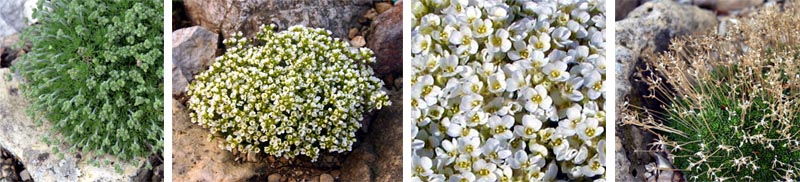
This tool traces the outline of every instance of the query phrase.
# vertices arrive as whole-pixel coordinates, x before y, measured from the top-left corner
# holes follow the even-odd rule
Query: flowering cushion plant
[[[605,18],[602,0],[530,1],[521,0],[493,1],[448,0],[414,0],[412,4],[413,13],[411,98],[412,136],[413,178],[417,180],[436,181],[546,181],[560,179],[602,180],[605,171],[603,138],[605,119],[604,102],[605,61],[603,36]]]
[[[69,151],[73,152],[82,151],[92,164],[99,165],[101,155],[110,154],[124,161],[135,163],[152,155],[158,155],[163,149],[163,30],[162,1],[152,0],[139,1],[123,0],[109,1],[84,0],[80,1],[39,1],[33,15],[37,22],[24,31],[21,43],[29,42],[32,50],[20,58],[19,62],[13,67],[24,79],[22,91],[30,103],[28,111],[37,123],[48,122],[52,132],[64,137],[46,137],[43,141],[54,146],[52,150],[62,156],[66,153],[58,145],[65,143],[70,146]],[[121,170],[118,162],[115,167]]]
[[[360,127],[364,112],[383,107],[390,104],[388,97],[382,89],[383,82],[374,76],[371,68],[365,64],[375,60],[370,50],[365,48],[357,49],[351,48],[344,42],[330,37],[330,32],[322,29],[314,29],[297,26],[290,27],[287,31],[273,32],[274,26],[266,26],[252,39],[242,38],[240,32],[224,42],[229,48],[225,54],[217,59],[208,70],[196,76],[196,80],[190,84],[188,90],[191,121],[211,130],[211,137],[217,135],[223,137],[220,147],[232,151],[240,151],[246,153],[264,153],[279,157],[287,157],[292,158],[298,155],[304,155],[316,160],[320,152],[338,152],[349,151],[355,140],[355,133]]]

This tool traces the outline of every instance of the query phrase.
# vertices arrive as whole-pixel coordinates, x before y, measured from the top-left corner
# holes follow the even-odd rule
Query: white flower
[[[488,7],[487,14],[488,18],[489,18],[494,21],[499,22],[505,21],[509,16],[507,6],[503,5],[497,5],[489,8]]]
[[[506,30],[501,28],[501,29],[496,30],[494,34],[489,36],[487,45],[487,47],[490,51],[495,53],[500,52],[506,52],[510,49],[512,45],[510,40],[508,39],[509,37],[509,32]]]
[[[454,44],[459,45],[456,50],[456,54],[460,55],[473,54],[477,53],[478,49],[478,42],[473,38],[472,32],[468,26],[464,26],[458,31],[453,32],[449,39],[450,43]]]
[[[514,122],[514,117],[508,115],[501,117],[494,115],[496,116],[491,116],[489,119],[488,125],[490,129],[490,133],[491,133],[493,137],[504,141],[513,137],[513,135],[510,128],[513,126]]]
[[[530,59],[530,57],[533,51],[534,50],[523,41],[521,40],[517,40],[512,42],[513,44],[512,43],[514,50],[509,52],[508,51],[508,56],[512,61],[521,60],[526,60]]]
[[[506,149],[508,148],[508,145],[504,140],[502,144],[501,141],[494,138],[491,138],[486,141],[482,147],[482,153],[488,160],[493,162],[496,163],[502,163],[502,160],[506,159],[508,157],[512,154],[510,150]]]
[[[599,135],[604,131],[604,127],[598,127],[598,120],[594,118],[589,118],[584,122],[578,124],[577,128],[576,128],[581,139],[588,141]]]
[[[426,157],[414,156],[413,161],[413,167],[414,175],[419,176],[427,176],[432,174],[433,172],[431,169],[432,166],[432,162],[430,158]]]
[[[538,109],[549,109],[553,102],[549,95],[548,96],[547,89],[542,85],[538,85],[533,88],[527,88],[523,89],[521,95],[525,102],[524,106],[526,110],[530,112],[534,112]]]
[[[551,36],[554,40],[555,43],[557,47],[562,48],[566,47],[574,42],[570,39],[571,34],[572,34],[570,30],[568,28],[564,27],[558,27],[552,31]]]
[[[470,172],[465,172],[467,173],[456,174],[451,177],[450,182],[471,182],[476,180],[476,179],[475,175]]]
[[[421,77],[417,85],[415,85],[412,95],[420,95],[425,102],[426,107],[436,104],[438,101],[438,97],[441,93],[441,88],[434,85],[434,81],[433,77],[429,75],[424,75],[426,76]],[[424,103],[419,103],[422,104]]]
[[[471,137],[469,138],[459,138],[458,141],[459,152],[463,154],[466,154],[472,157],[476,157],[480,155],[481,154],[480,143],[481,142],[479,137]]]
[[[589,161],[587,165],[580,167],[580,171],[584,176],[591,177],[602,174],[605,172],[605,168],[603,165],[597,158],[594,158]]]
[[[483,104],[483,98],[481,95],[475,94],[471,94],[462,97],[460,107],[461,111],[473,111],[479,109]],[[473,87],[475,86],[473,85],[469,85]],[[473,90],[471,89],[466,89],[469,90]]]
[[[563,62],[559,61],[555,61],[548,64],[544,66],[542,70],[546,74],[548,79],[555,82],[563,82],[569,79],[570,74],[566,72],[567,66],[567,64]]]
[[[464,68],[458,69],[460,68],[458,64],[458,58],[454,55],[449,55],[441,58],[440,62],[439,60],[440,66],[438,66],[442,69],[443,73],[442,75],[445,77],[451,77],[457,75],[461,70],[462,72]]]
[[[551,45],[550,41],[551,41],[549,34],[544,33],[538,36],[531,36],[528,41],[531,46],[532,46],[534,50],[542,52],[546,52],[549,51]]]
[[[416,34],[412,39],[413,44],[412,49],[412,53],[418,54],[416,53],[426,54],[429,52],[428,51],[432,45],[431,38],[429,35]]]
[[[488,20],[489,19],[486,19],[482,20],[477,20],[472,22],[472,25],[473,33],[475,36],[475,38],[481,38],[486,37],[494,33],[494,28],[491,26],[493,26],[492,21]]]
[[[537,135],[536,134],[538,131],[542,126],[542,122],[536,118],[532,115],[524,115],[522,119],[522,124],[524,125],[518,125],[514,127],[514,133],[519,136],[526,139],[535,139]]]
[[[588,99],[595,100],[600,97],[604,88],[602,78],[599,72],[592,70],[585,78],[585,85],[587,92]]]
[[[484,83],[478,78],[478,76],[473,75],[462,80],[463,84],[461,89],[464,95],[469,95],[478,94],[482,91]],[[476,106],[470,106],[470,108],[473,107],[478,107]]]
[[[499,93],[505,91],[506,85],[506,80],[505,75],[502,70],[503,69],[499,69],[498,71],[490,76],[488,80],[488,88],[491,93]]]
[[[566,82],[564,84],[561,91],[561,95],[570,100],[575,102],[580,101],[584,98],[584,96],[580,89],[584,82],[584,79],[581,77],[572,77]]]
[[[511,168],[516,169],[526,170],[528,171],[539,168],[543,167],[545,164],[545,160],[540,155],[530,156],[524,151],[517,151],[509,161]]]
[[[486,182],[493,182],[497,180],[497,177],[494,172],[496,169],[496,164],[492,163],[489,163],[482,159],[478,159],[474,164],[473,162],[473,170],[476,175],[477,173],[477,181]]]
[[[453,163],[460,153],[458,153],[458,143],[450,140],[443,140],[441,146],[442,147],[436,148],[437,158],[442,160],[443,164],[444,165],[448,165],[452,163]]]
[[[466,121],[462,121],[460,122],[451,122],[449,126],[447,127],[447,131],[446,133],[451,137],[461,137],[468,138],[477,137],[479,133],[476,129],[467,126]],[[458,117],[454,117],[454,121],[457,119],[464,120],[464,116],[460,116]]]

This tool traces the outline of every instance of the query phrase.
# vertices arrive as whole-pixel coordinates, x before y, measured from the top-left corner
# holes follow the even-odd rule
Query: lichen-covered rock
[[[182,95],[186,92],[186,88],[190,82],[194,79],[194,75],[206,69],[209,65],[213,63],[218,41],[218,35],[201,26],[196,26],[177,30],[172,33],[173,39],[172,56],[173,66],[172,70],[173,80],[173,95]]]
[[[256,35],[260,25],[274,23],[284,29],[293,25],[302,25],[310,27],[324,28],[332,31],[334,37],[344,38],[353,24],[357,24],[357,19],[373,6],[372,0],[331,0],[309,1],[302,0],[280,1],[267,1],[263,0],[253,1],[225,0],[185,0],[184,2],[187,12],[193,23],[207,28],[217,33],[221,33],[224,38],[228,38],[233,33],[240,31],[246,36]]]

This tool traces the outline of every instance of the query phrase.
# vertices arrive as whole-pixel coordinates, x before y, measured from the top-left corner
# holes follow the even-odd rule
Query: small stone
[[[336,178],[340,178],[339,177],[341,174],[342,173],[338,170],[335,170],[331,172],[332,177]]]
[[[400,78],[398,78],[394,80],[395,88],[402,89],[403,85],[402,78],[401,76]]]
[[[375,9],[371,9],[369,10],[365,13],[363,17],[369,20],[372,20],[379,15]]]
[[[334,177],[332,175],[325,173],[327,174],[322,174],[320,177],[320,182],[334,182]]]
[[[281,181],[282,176],[281,175],[276,173],[277,174],[272,174],[268,176],[268,182],[277,182]]]
[[[386,11],[393,7],[392,6],[390,3],[382,2],[380,2],[375,4],[375,8],[378,14],[381,14]]]
[[[258,162],[257,154],[253,152],[249,152],[248,154],[247,152],[247,161],[250,162]]]
[[[350,42],[351,46],[355,48],[360,48],[366,45],[366,42],[363,36],[355,36]]]
[[[22,181],[27,181],[31,180],[31,177],[28,171],[26,170],[22,170],[24,171],[20,172],[20,174],[19,174]]]
[[[357,28],[352,28],[349,30],[348,37],[348,38],[352,39],[356,36],[358,35],[359,31]]]

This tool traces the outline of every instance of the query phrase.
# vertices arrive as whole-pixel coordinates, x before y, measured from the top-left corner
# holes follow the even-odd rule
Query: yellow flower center
[[[495,133],[498,134],[505,132],[506,130],[504,127],[500,126],[496,128],[495,129]]]
[[[527,135],[533,135],[534,134],[534,130],[531,128],[526,128],[525,133]]]
[[[560,76],[561,74],[561,72],[556,70],[554,72],[553,70],[550,74],[551,77],[556,78]]]
[[[486,26],[484,25],[482,25],[478,27],[477,31],[478,33],[483,34],[487,32],[488,31]]]
[[[526,59],[529,57],[529,52],[527,50],[523,50],[522,52],[521,50],[519,54],[521,58]]]
[[[595,83],[592,87],[594,90],[599,91],[601,88],[602,90],[602,82],[599,81]]]
[[[538,41],[534,42],[534,48],[539,49],[543,49],[545,47],[545,43],[541,41]]]
[[[591,128],[587,128],[585,131],[587,135],[591,137],[592,135],[593,137],[595,133],[595,129],[590,127]]]
[[[534,95],[532,98],[532,100],[533,102],[538,104],[542,102],[543,99],[542,96],[537,94],[538,95]]]
[[[478,171],[478,174],[482,176],[486,176],[490,174],[490,171],[487,169],[482,169]]]

